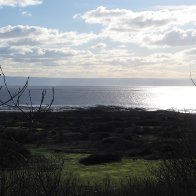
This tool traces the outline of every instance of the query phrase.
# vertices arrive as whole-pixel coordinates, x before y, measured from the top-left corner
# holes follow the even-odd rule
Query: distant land
[[[190,78],[184,79],[168,79],[148,78],[48,78],[30,77],[29,86],[193,86],[193,83],[192,83]],[[19,86],[24,84],[27,78],[23,77],[13,77],[7,76],[6,79],[8,85],[16,86],[20,85]],[[0,83],[2,84],[3,81],[1,77]]]

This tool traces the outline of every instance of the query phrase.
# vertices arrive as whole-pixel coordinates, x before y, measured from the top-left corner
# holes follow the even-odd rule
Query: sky
[[[196,3],[192,0],[120,0],[29,0],[0,0],[0,62],[7,76],[23,76],[65,78],[188,78],[191,71],[196,77]]]

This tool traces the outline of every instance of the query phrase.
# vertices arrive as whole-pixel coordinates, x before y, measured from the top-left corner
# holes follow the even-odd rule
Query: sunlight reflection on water
[[[155,110],[159,109],[170,110],[174,110],[186,112],[192,112],[196,111],[196,87],[192,86],[174,87],[168,86],[140,87],[133,87],[111,86],[98,86],[94,87],[80,86],[66,86],[62,87],[55,87],[55,99],[52,107],[57,109],[57,110],[69,107],[86,107],[99,105],[103,105],[107,106],[109,105],[125,107],[137,108],[141,108],[149,110]],[[33,105],[39,105],[40,101],[40,89],[44,89],[46,87],[31,87],[32,91],[32,99]],[[28,102],[28,93],[24,94],[21,98],[20,103],[25,106]],[[45,100],[45,104],[50,102],[51,95],[51,91],[49,90]],[[0,100],[4,99],[8,96],[2,89],[0,96]],[[10,91],[15,92],[18,88],[14,87]]]
[[[146,102],[148,102],[149,107],[151,104],[152,108],[169,109],[173,109],[182,111],[185,110],[195,110],[196,108],[196,88],[194,87],[155,87],[151,88],[148,88],[147,93],[148,94],[150,94],[149,98],[147,98]]]

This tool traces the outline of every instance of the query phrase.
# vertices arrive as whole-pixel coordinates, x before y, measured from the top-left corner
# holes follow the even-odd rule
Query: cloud
[[[32,26],[24,26],[20,25],[16,26],[7,25],[9,26],[1,27],[0,30],[0,39],[7,39],[20,38],[31,37],[37,35],[41,35],[44,31],[47,32],[49,31],[45,28],[43,28]],[[55,34],[56,31],[54,30],[51,32],[49,29],[50,33],[51,34]]]
[[[99,7],[93,10],[88,11],[82,15],[77,13],[76,19],[79,17],[84,20],[88,24],[92,25],[94,24],[98,24],[102,25],[100,37],[106,38],[110,38],[111,40],[123,43],[136,43],[141,46],[150,47],[158,46],[156,47],[165,46],[182,46],[193,45],[195,37],[195,32],[194,28],[196,24],[196,6],[177,6],[175,7],[165,7],[157,9],[144,11],[136,11],[124,9],[109,9],[105,7]],[[187,26],[192,26],[194,29],[187,29]]]
[[[110,10],[104,7],[98,7],[97,9],[86,12],[85,14],[81,16],[83,20],[87,23],[92,24],[101,24],[104,26],[108,26],[108,27],[113,29],[117,28],[119,29],[124,26],[123,30],[124,29],[130,30],[131,28],[136,29],[147,28],[152,27],[163,26],[172,23],[176,23],[176,18],[175,16],[171,17],[170,12],[169,10],[151,11],[149,11],[135,12],[131,10],[121,9],[110,9]]]
[[[98,43],[90,48],[95,49],[103,49],[107,47],[108,46],[104,43]]]
[[[30,16],[28,17],[32,16],[32,14],[26,11],[22,11],[21,14],[21,15],[26,16]]]
[[[24,7],[31,6],[35,5],[42,4],[43,1],[41,0],[0,0],[0,6],[2,7],[6,6],[17,7]]]
[[[83,14],[77,14],[72,18],[82,20],[92,28],[92,32],[88,32],[84,33],[72,31],[61,31],[57,29],[47,28],[36,26],[21,25],[0,27],[0,61],[4,64],[9,64],[8,68],[9,74],[14,75],[50,76],[61,77],[186,77],[189,72],[189,65],[194,65],[196,61],[195,55],[196,35],[196,6],[186,6],[184,7],[162,8],[144,11],[136,11],[125,9],[110,9],[103,7],[99,7],[93,10],[90,10]],[[96,24],[96,29],[101,28],[96,33],[92,33]]]
[[[187,50],[183,51],[183,52],[185,55],[196,56],[196,48],[194,48]]]
[[[173,29],[167,31],[163,34],[158,36],[154,35],[148,36],[146,38],[144,37],[143,41],[147,44],[151,45],[162,46],[178,47],[179,46],[194,46],[196,43],[196,30],[194,29],[187,29],[185,30],[177,28],[173,28]]]
[[[57,77],[153,77],[160,77],[164,71],[167,77],[177,76],[182,77],[182,72],[177,72],[176,69],[187,66],[187,59],[183,58],[183,54],[176,53],[171,54],[169,51],[165,53],[151,52],[153,53],[143,54],[140,50],[137,52],[135,47],[125,43],[125,45],[109,42],[98,34],[90,33],[66,32],[62,32],[56,29],[51,29],[35,26],[27,26],[20,25],[16,26],[8,26],[0,28],[0,59],[1,63],[6,65],[6,71],[10,75],[52,76]]]
[[[68,66],[72,65],[76,66],[80,63],[86,62],[91,57],[92,53],[87,50],[79,49],[82,45],[88,43],[93,40],[97,37],[95,34],[91,33],[63,32],[58,31],[60,30],[55,29],[51,29],[35,26],[27,26],[20,25],[16,26],[8,26],[0,28],[0,45],[1,43],[0,52],[0,59],[2,63],[8,64],[11,66],[17,65],[24,68],[27,70],[34,66],[36,70],[40,68],[51,66],[55,69],[54,67],[64,65]],[[45,74],[43,69],[39,73]]]
[[[79,54],[79,52],[72,50],[69,48],[54,49],[50,48],[31,47],[20,47],[12,46],[8,46],[6,47],[0,47],[0,54],[2,55],[6,55],[12,58],[13,56],[17,58],[19,57],[19,58],[23,57],[28,58],[34,57],[41,58],[51,58],[49,59],[58,58],[62,58],[68,57],[75,56]]]
[[[12,43],[12,45],[28,45],[37,44],[42,45],[46,44],[49,45],[63,45],[78,46],[97,38],[97,35],[96,35],[92,33],[87,33],[67,32],[60,32],[59,30],[55,29],[51,29],[35,26],[25,26],[21,25],[15,26],[9,26],[11,25],[4,27],[0,28],[0,40],[2,44]]]

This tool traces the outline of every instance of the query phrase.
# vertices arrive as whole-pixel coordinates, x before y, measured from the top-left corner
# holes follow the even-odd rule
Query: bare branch
[[[8,100],[4,101],[0,101],[0,106],[2,106],[8,104],[9,106],[11,106],[7,103],[12,102],[14,106],[18,105],[16,104],[14,99],[17,97],[22,95],[25,91],[28,85],[29,79],[29,77],[28,77],[24,86],[16,93],[15,93],[12,95],[9,89],[6,81],[6,77],[4,73],[1,64],[0,67],[1,74],[3,77],[3,81],[6,89],[9,95],[10,96]],[[2,85],[1,88],[2,90]]]
[[[1,64],[0,66],[0,76],[3,76],[3,81],[5,89],[9,96],[7,100],[4,101],[0,100],[0,107],[3,106],[5,106],[11,108],[15,108],[22,112],[28,120],[29,122],[30,120],[30,125],[32,128],[32,125],[35,119],[37,120],[39,120],[39,118],[36,119],[36,116],[41,117],[39,116],[41,112],[49,112],[54,101],[54,87],[52,90],[52,98],[49,104],[45,104],[44,106],[44,101],[46,97],[47,93],[47,90],[45,89],[42,90],[40,103],[38,109],[34,109],[31,92],[31,90],[28,90],[28,94],[29,100],[30,103],[26,103],[27,109],[27,111],[26,112],[20,104],[20,101],[22,96],[25,92],[27,89],[29,82],[29,76],[27,79],[23,87],[18,89],[18,91],[13,93],[13,92],[10,91],[10,89],[7,84],[6,77],[4,73]],[[3,86],[0,86],[0,91],[2,90]]]

